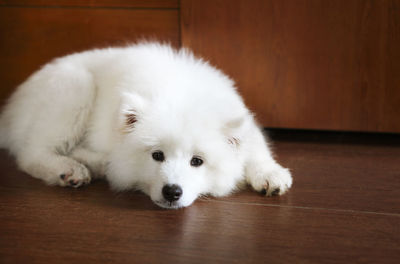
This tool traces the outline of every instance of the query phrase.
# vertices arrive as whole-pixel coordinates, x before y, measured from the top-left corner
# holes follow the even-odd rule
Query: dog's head
[[[230,109],[223,109],[216,105],[211,108],[209,103],[204,103],[204,107],[194,102],[180,101],[176,98],[171,102],[162,97],[150,101],[133,95],[125,95],[128,99],[129,103],[122,107],[121,123],[123,128],[120,139],[111,156],[107,177],[114,189],[119,190],[135,188],[146,192],[156,204],[165,208],[176,208],[188,206],[199,196],[206,195],[220,196],[225,195],[234,190],[243,173],[242,158],[240,154],[241,142],[240,133],[246,122],[243,116],[232,118],[234,111]]]
[[[199,196],[210,194],[216,196],[225,195],[234,190],[243,173],[242,137],[251,117],[240,96],[235,92],[234,83],[224,74],[203,61],[195,59],[187,50],[175,53],[169,49],[167,53],[148,54],[153,60],[135,68],[135,74],[130,75],[122,84],[126,93],[122,94],[118,121],[119,137],[110,156],[107,177],[114,189],[120,190],[136,188],[146,192],[157,205],[167,208],[176,208],[188,206]]]

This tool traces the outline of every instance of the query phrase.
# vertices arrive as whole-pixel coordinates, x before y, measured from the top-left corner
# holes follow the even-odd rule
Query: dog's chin
[[[171,202],[164,200],[160,201],[154,201],[155,204],[165,209],[178,209],[184,207],[186,207],[180,203],[178,202],[180,201],[172,202]]]

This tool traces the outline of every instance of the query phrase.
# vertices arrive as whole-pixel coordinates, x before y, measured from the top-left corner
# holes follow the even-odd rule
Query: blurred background
[[[240,92],[263,126],[273,128],[400,133],[400,1],[396,0],[183,0],[68,0],[0,0],[0,99],[2,104],[14,89],[39,67],[53,58],[75,52],[114,45],[124,45],[143,39],[157,40],[171,43],[174,47],[187,47],[221,69],[235,80]]]

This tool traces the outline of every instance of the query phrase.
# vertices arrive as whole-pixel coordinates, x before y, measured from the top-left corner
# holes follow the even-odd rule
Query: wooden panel
[[[0,7],[0,55],[2,63],[0,65],[0,77],[2,84],[0,91],[0,99],[3,101],[11,91],[41,65],[47,62],[52,58],[87,49],[112,45],[124,45],[141,38],[151,38],[171,42],[174,46],[179,46],[179,11],[171,9],[166,10],[158,9],[147,10],[127,9],[98,9],[76,8],[20,8]]]
[[[313,134],[307,137],[297,137],[293,131],[285,136],[274,135],[276,152],[280,161],[291,168],[294,174],[294,184],[291,191],[284,196],[267,198],[253,192],[245,191],[223,199],[205,198],[197,201],[190,207],[179,210],[163,210],[154,205],[146,195],[137,192],[113,193],[105,182],[97,181],[84,188],[76,189],[47,186],[40,181],[18,171],[13,160],[4,151],[0,151],[0,263],[217,263],[397,263],[400,258],[400,207],[400,183],[398,179],[398,158],[400,154],[399,138],[391,137],[382,142],[382,136],[371,136],[365,137],[340,135],[334,140],[326,140],[324,134]]]
[[[0,0],[0,5],[7,6],[45,6],[52,7],[50,6],[59,7],[63,6],[66,7],[113,7],[148,8],[179,8],[179,0],[92,0],[88,1],[82,0]]]
[[[338,1],[314,0],[255,0],[251,1],[207,0],[203,1],[189,0],[182,0],[181,9],[182,44],[191,48],[222,68],[235,79],[246,101],[255,112],[263,125],[270,127],[370,131],[400,132],[400,32],[400,0],[360,0]]]

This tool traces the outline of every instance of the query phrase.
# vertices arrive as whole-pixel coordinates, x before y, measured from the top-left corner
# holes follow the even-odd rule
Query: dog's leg
[[[86,148],[81,147],[77,147],[72,151],[73,152],[69,155],[76,160],[86,165],[90,170],[92,172],[92,176],[98,178],[102,178],[105,176],[106,166],[106,160],[104,154],[96,152],[93,151]]]
[[[83,164],[68,156],[78,143],[83,141],[86,133],[96,95],[96,90],[91,73],[77,64],[60,61],[46,66],[22,85],[12,99],[8,111],[11,122],[9,141],[11,152],[16,156],[19,167],[25,172],[50,184],[54,185],[78,187],[91,181],[90,175],[88,170]]]
[[[88,169],[82,164],[71,158],[57,154],[56,152],[42,149],[35,147],[36,148],[25,149],[24,152],[17,156],[17,161],[19,166],[22,170],[36,178],[43,180],[48,184],[64,186],[77,187],[90,183],[91,178]]]
[[[275,161],[265,139],[264,135],[258,127],[254,124],[253,127],[247,136],[243,146],[246,150],[245,167],[245,175],[247,183],[251,185],[256,190],[268,196],[275,195],[279,195],[284,193],[292,186],[292,178],[288,169],[284,168]]]

